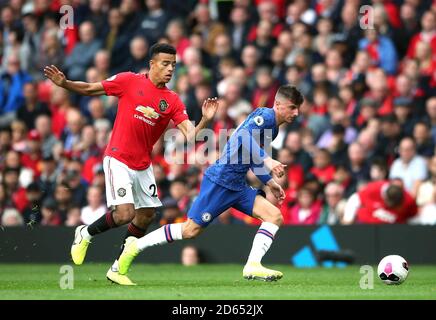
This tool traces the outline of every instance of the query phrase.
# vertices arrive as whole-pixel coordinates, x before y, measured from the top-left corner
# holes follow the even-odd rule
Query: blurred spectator
[[[95,28],[92,22],[86,21],[81,24],[79,28],[79,33],[80,41],[74,48],[71,54],[66,57],[64,66],[66,70],[65,70],[69,78],[75,80],[85,80],[86,69],[92,64],[94,56],[100,48],[102,44],[100,40],[95,38]]]
[[[39,135],[41,139],[41,150],[43,157],[47,157],[51,155],[53,151],[53,147],[59,142],[56,138],[52,132],[51,127],[51,121],[50,116],[46,114],[43,114],[38,116],[35,120],[35,128]]]
[[[121,63],[119,67],[115,69],[113,67],[110,72],[113,74],[121,72],[125,72],[129,71],[132,72],[137,73],[141,70],[148,67],[148,51],[149,45],[146,39],[142,36],[136,36],[131,40],[129,48],[129,55],[126,60]]]
[[[166,29],[166,35],[168,38],[171,45],[175,47],[177,52],[177,56],[176,61],[183,61],[184,55],[185,50],[190,46],[190,42],[186,35],[185,26],[182,19],[174,19],[169,22]]]
[[[24,221],[22,216],[21,215],[18,210],[11,208],[9,208],[4,210],[3,214],[1,216],[1,221],[0,225],[4,227],[13,227],[22,226],[24,225]]]
[[[295,156],[289,148],[283,148],[278,151],[277,160],[278,161],[286,166],[285,170],[287,173],[286,177],[287,187],[295,191],[299,189],[303,185],[304,179],[304,172],[303,167],[299,164],[294,161],[296,160]]]
[[[3,164],[4,162],[5,157],[8,151],[11,147],[11,142],[12,138],[11,136],[11,132],[9,128],[0,128],[0,164]],[[2,169],[3,165],[0,165],[0,170]]]
[[[172,223],[180,223],[186,220],[183,216],[183,214],[179,208],[178,201],[172,198],[166,198],[162,200],[163,208],[162,216],[159,222],[160,225],[164,225]]]
[[[404,182],[404,188],[414,196],[415,196],[417,192],[417,186],[420,182],[424,181],[427,177],[427,166],[425,161],[423,157],[417,154],[416,149],[416,145],[415,141],[411,138],[405,138],[401,140],[399,147],[399,151],[400,157],[394,161],[390,169],[389,177],[390,179],[399,178]]]
[[[63,182],[56,184],[54,194],[54,199],[50,198],[46,198],[44,201],[49,200],[50,205],[50,209],[54,210],[56,214],[56,224],[59,219],[59,223],[63,223],[66,220],[68,211],[73,204],[72,199],[73,199],[71,190],[68,184]],[[50,215],[51,220],[52,215]],[[43,215],[44,217],[44,212]]]
[[[8,125],[15,115],[15,112],[24,101],[23,88],[26,83],[31,81],[30,75],[23,71],[20,66],[20,59],[14,55],[8,59],[6,68],[0,72],[0,114],[2,118],[0,125]]]
[[[358,183],[362,181],[369,181],[369,166],[365,158],[365,151],[361,145],[357,142],[351,144],[348,149],[348,168],[351,174],[352,180],[349,186],[354,193],[356,191]]]
[[[335,171],[335,166],[331,162],[331,155],[327,149],[318,149],[313,156],[314,165],[310,171],[316,178],[324,184],[326,184],[332,181]]]
[[[328,51],[332,46],[334,40],[334,36],[332,32],[333,30],[333,25],[331,20],[327,18],[322,18],[317,21],[317,35],[313,41],[313,49],[317,52],[322,56],[325,56]]]
[[[344,188],[339,184],[335,182],[330,182],[326,187],[324,192],[325,196],[325,201],[322,207],[320,217],[318,221],[319,224],[327,224],[331,225],[338,224],[342,221],[346,202],[343,198],[344,194]]]
[[[436,141],[436,97],[430,97],[427,101],[426,106],[426,110],[427,114],[425,118],[425,120],[427,120],[431,127],[431,134],[433,141]]]
[[[313,163],[312,157],[302,148],[301,136],[299,132],[295,131],[290,131],[287,135],[285,139],[285,147],[289,149],[293,153],[295,157],[295,162],[299,164],[303,167],[304,172],[306,172],[312,167]]]
[[[28,130],[24,122],[20,120],[15,120],[11,122],[12,136],[12,149],[18,152],[23,152],[26,148],[26,139],[28,131]]]
[[[52,198],[47,198],[43,201],[41,211],[42,216],[41,225],[46,226],[57,226],[62,225],[62,219],[60,215],[57,210],[57,206],[56,201]]]
[[[433,56],[436,54],[436,15],[433,11],[429,10],[424,13],[421,19],[421,24],[422,30],[418,33],[413,36],[409,43],[407,52],[407,56],[411,58],[416,58],[416,46],[419,41],[424,41],[430,45]]]
[[[82,115],[79,110],[74,109],[70,109],[66,114],[66,118],[67,124],[61,137],[65,151],[72,151],[75,145],[79,142],[80,138],[80,134],[84,124],[84,120]]]
[[[82,177],[82,166],[83,168],[82,162],[80,158],[74,158],[69,161],[65,167],[65,177],[64,182],[68,185],[70,192],[72,195],[71,202],[75,205],[82,207],[86,206],[87,200],[87,190],[88,186]]]
[[[81,210],[79,206],[72,206],[72,207],[68,209],[67,216],[65,223],[65,226],[75,227],[80,225],[82,224],[81,217]]]
[[[103,193],[100,187],[94,186],[90,186],[87,191],[87,203],[89,204],[81,209],[81,214],[80,218],[83,223],[87,225],[91,224],[99,218],[106,213],[107,209],[103,201]]]
[[[271,69],[265,66],[263,67],[259,67],[256,72],[256,86],[253,91],[251,105],[255,107],[255,108],[260,107],[265,107],[272,108],[274,103],[275,94],[278,88],[278,84],[273,78],[271,74]]]
[[[47,65],[55,65],[62,69],[64,66],[64,54],[63,50],[62,45],[58,36],[58,30],[52,28],[43,33],[41,37],[40,49],[38,51],[32,58],[31,60],[33,63],[29,70],[33,78],[39,81],[43,80],[43,76],[40,71]]]
[[[207,4],[202,3],[198,3],[194,10],[193,14],[195,19],[195,24],[193,28],[192,27],[192,32],[201,34],[204,42],[204,48],[208,54],[212,54],[214,45],[215,39],[219,34],[225,33],[225,27],[221,23],[213,21],[210,15],[209,9]]]
[[[21,161],[21,157],[19,152],[13,150],[9,150],[6,154],[4,161],[3,165],[2,163],[4,169],[14,169],[18,170],[19,174],[19,185],[26,187],[31,183],[34,177],[33,176],[33,171],[29,168],[23,167]]]
[[[23,93],[24,99],[23,103],[17,110],[16,115],[18,119],[23,121],[26,125],[26,127],[30,130],[35,128],[35,121],[38,116],[42,114],[50,115],[51,114],[46,104],[38,100],[37,91],[37,84],[33,82],[34,83],[26,83],[23,88]]]
[[[42,155],[41,152],[41,138],[37,130],[33,129],[28,134],[26,145],[26,150],[22,153],[21,158],[21,164],[25,167],[31,169],[33,172],[33,177],[38,177],[41,172],[40,163]]]
[[[431,201],[422,206],[421,210],[419,211],[418,215],[409,220],[409,223],[413,224],[430,225],[436,225],[436,188],[434,188],[432,193],[429,193],[429,200]]]
[[[341,21],[337,29],[337,33],[335,35],[335,40],[343,45],[346,53],[345,60],[350,63],[354,57],[354,53],[357,51],[359,39],[361,38],[362,34],[362,30],[359,25],[359,16],[358,5],[354,4],[348,1],[341,9]]]
[[[94,66],[99,76],[105,79],[110,77],[110,75],[111,75],[109,70],[110,66],[110,54],[107,50],[101,49],[95,54],[95,56],[93,62],[94,62]]]
[[[28,204],[28,201],[26,195],[26,190],[19,183],[19,176],[20,168],[7,168],[3,170],[3,181],[5,188],[7,198],[11,199],[13,206],[21,213]]]
[[[248,101],[243,98],[241,90],[242,88],[239,83],[234,82],[228,83],[227,89],[224,95],[224,99],[228,105],[228,114],[230,118],[234,120],[239,117],[243,114],[247,114],[252,111],[252,107]]]
[[[18,65],[22,71],[27,72],[29,68],[31,53],[28,47],[22,45],[24,35],[21,28],[14,28],[9,31],[7,38],[7,44],[4,48],[3,53],[2,70],[6,70],[8,68],[11,58],[14,62],[18,61]]]
[[[431,158],[434,154],[435,150],[435,143],[431,136],[430,126],[425,122],[416,122],[413,131],[413,137],[416,143],[416,148],[417,154],[427,159]]]
[[[41,173],[39,177],[36,181],[38,183],[39,187],[43,194],[43,198],[48,197],[53,197],[55,188],[57,175],[56,168],[56,162],[54,158],[51,154],[47,154],[42,156],[41,163]]]
[[[173,200],[177,201],[180,210],[181,210],[182,214],[186,214],[188,212],[191,202],[191,200],[188,193],[188,189],[187,182],[185,179],[186,178],[178,177],[171,182],[170,189],[170,195]]]
[[[381,130],[379,136],[377,137],[377,141],[375,153],[378,156],[386,159],[389,166],[391,165],[394,160],[397,156],[397,148],[399,144],[402,137],[401,128],[395,116],[384,116],[381,120]]]
[[[433,195],[435,191],[436,187],[436,156],[433,156],[429,161],[429,178],[423,182],[419,184],[417,190],[416,199],[417,205],[421,207],[425,205],[433,202]]]
[[[279,9],[277,6],[277,4],[272,1],[263,1],[258,4],[257,8],[259,19],[259,21],[265,21],[271,24],[271,36],[276,39],[285,26],[281,22],[279,16]],[[258,29],[253,25],[248,35],[248,41],[253,41],[257,37]]]
[[[34,182],[28,185],[26,189],[26,196],[29,203],[24,209],[22,213],[23,218],[25,223],[35,224],[39,224],[42,218],[41,213],[41,207],[43,196],[43,194],[38,184]]]
[[[230,16],[231,24],[229,29],[229,33],[232,38],[232,46],[239,55],[246,43],[248,34],[250,28],[249,13],[244,7],[240,6],[233,6]]]
[[[370,167],[370,180],[373,181],[377,181],[386,180],[388,177],[388,173],[389,173],[387,165],[385,160],[381,158],[376,158],[371,162]]]
[[[316,199],[314,193],[310,190],[306,188],[302,188],[298,191],[297,202],[291,209],[284,218],[284,225],[302,225],[315,224],[319,220],[320,214],[321,209],[320,204]]]
[[[147,41],[151,44],[155,43],[164,35],[165,31],[165,26],[167,25],[169,18],[168,13],[162,8],[162,4],[161,0],[146,0],[145,3],[147,11],[144,15],[140,24],[138,33],[147,38]]]
[[[9,202],[7,198],[7,193],[6,195],[5,187],[3,183],[0,183],[0,216],[1,218],[1,213],[5,211],[3,210],[8,206],[8,202]]]
[[[192,266],[196,265],[200,263],[200,257],[198,249],[195,246],[189,245],[183,248],[181,255],[181,261],[182,265],[187,266]]]
[[[395,182],[383,181],[378,181],[370,183],[357,193],[353,194],[348,200],[345,209],[343,223],[350,224],[355,222],[360,223],[406,223],[408,219],[417,214],[418,209],[414,199],[402,186]]]
[[[124,49],[128,46],[131,39],[132,35],[126,27],[127,21],[119,8],[114,7],[109,10],[108,17],[108,28],[106,33],[103,38],[104,42],[103,46],[110,54],[110,71],[116,70],[125,62],[128,57],[128,52]]]
[[[387,74],[394,74],[397,69],[397,53],[394,45],[391,39],[385,36],[381,35],[378,30],[369,28],[365,30],[365,38],[359,40],[359,49],[363,49],[367,51],[371,58],[371,63],[373,67],[380,66]]]
[[[394,100],[394,113],[401,127],[404,134],[408,136],[412,135],[414,129],[413,128],[416,121],[413,117],[412,103],[411,99],[399,97]]]

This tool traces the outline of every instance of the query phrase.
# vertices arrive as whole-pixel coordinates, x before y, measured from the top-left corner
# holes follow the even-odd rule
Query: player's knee
[[[269,215],[264,219],[265,222],[269,222],[274,224],[280,227],[283,223],[283,218],[281,212],[278,208],[275,208],[275,209],[271,211]]]
[[[133,207],[122,207],[124,208],[117,207],[117,208],[114,213],[114,219],[117,224],[117,225],[121,225],[126,224],[130,222],[134,219],[135,215],[135,211]]]
[[[147,225],[151,223],[154,219],[156,215],[154,212],[148,212],[145,214],[137,214],[135,217],[135,219],[139,224],[143,225]]]

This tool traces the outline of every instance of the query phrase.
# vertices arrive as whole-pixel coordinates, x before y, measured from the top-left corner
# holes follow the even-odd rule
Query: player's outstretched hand
[[[276,177],[280,178],[284,176],[285,172],[286,165],[284,165],[278,161],[271,158],[267,158],[266,160],[265,158],[265,164],[272,172]]]
[[[66,81],[66,77],[63,72],[60,71],[56,66],[52,65],[48,66],[47,65],[44,69],[44,73],[46,77],[52,81],[52,82],[58,86],[63,87]]]
[[[202,106],[202,114],[204,118],[206,118],[207,121],[209,121],[213,119],[215,115],[219,104],[218,102],[218,98],[216,97],[212,98],[209,98],[205,100]]]
[[[285,197],[285,193],[281,186],[276,182],[272,179],[267,183],[267,184],[271,191],[278,201],[279,205],[281,205],[282,204]]]

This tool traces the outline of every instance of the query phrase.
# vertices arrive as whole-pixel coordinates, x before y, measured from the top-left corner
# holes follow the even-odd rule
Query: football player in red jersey
[[[107,205],[114,208],[89,226],[82,225],[76,228],[75,236],[71,251],[72,258],[75,264],[82,265],[89,244],[92,237],[113,228],[129,223],[126,236],[142,237],[155,215],[155,208],[162,205],[157,196],[157,188],[151,163],[151,154],[153,146],[165,130],[171,119],[189,141],[215,116],[218,105],[217,98],[205,100],[202,107],[202,118],[195,128],[188,118],[185,107],[177,94],[165,86],[170,81],[175,70],[176,60],[176,49],[169,44],[155,44],[150,49],[150,69],[148,74],[137,74],[130,72],[120,73],[101,82],[91,83],[69,80],[55,65],[47,66],[44,70],[45,75],[56,85],[79,94],[88,96],[113,95],[119,98],[118,109],[110,141],[106,149],[103,163],[104,167]],[[118,262],[117,259],[107,273],[107,278],[116,283],[124,285],[133,285],[129,278],[118,273]]]
[[[375,224],[386,223],[406,223],[408,219],[417,214],[418,210],[415,200],[412,197],[404,188],[400,180],[393,180],[391,181],[381,181],[371,182],[350,197],[345,207],[343,222],[345,224],[350,224],[354,222],[361,223],[371,223]]]

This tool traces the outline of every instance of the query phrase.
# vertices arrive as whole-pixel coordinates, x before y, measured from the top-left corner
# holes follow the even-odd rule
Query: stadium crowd
[[[156,42],[170,43],[177,48],[177,70],[168,86],[179,94],[191,120],[200,121],[202,100],[217,95],[220,101],[219,111],[210,127],[218,136],[220,130],[236,128],[255,107],[271,107],[278,86],[287,83],[295,84],[306,98],[296,122],[282,128],[273,145],[273,156],[287,167],[287,175],[279,181],[286,192],[286,199],[281,207],[285,224],[347,224],[366,220],[346,218],[347,201],[357,192],[363,204],[371,191],[381,194],[385,180],[390,179],[405,189],[402,196],[392,196],[399,201],[409,200],[407,210],[399,220],[382,211],[372,223],[404,222],[436,225],[436,3],[429,0],[236,0],[232,1],[120,0],[55,0],[1,1],[0,34],[0,226],[39,224],[48,226],[90,224],[106,212],[102,158],[117,110],[117,100],[113,97],[77,96],[51,84],[43,75],[44,66],[53,64],[66,73],[68,79],[97,82],[123,71],[147,72],[148,48]],[[182,222],[199,189],[202,173],[208,164],[175,164],[170,161],[173,145],[162,138],[154,147],[153,164],[160,198],[164,205],[158,217],[160,224]],[[258,224],[255,220],[231,208],[213,223],[237,223]],[[64,4],[74,7],[73,24],[61,29],[59,9]],[[185,158],[192,158],[202,150],[202,142],[186,150]],[[370,15],[360,15],[362,5],[371,5]],[[248,179],[252,185],[261,186],[253,174]],[[276,201],[267,191],[268,200]]]

